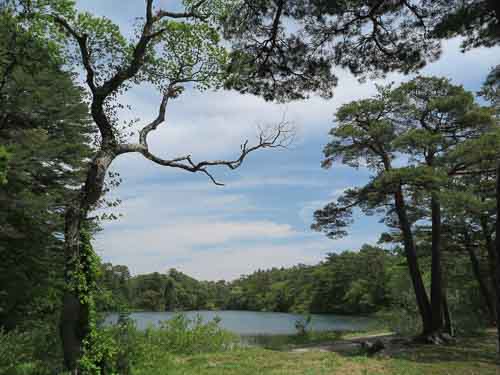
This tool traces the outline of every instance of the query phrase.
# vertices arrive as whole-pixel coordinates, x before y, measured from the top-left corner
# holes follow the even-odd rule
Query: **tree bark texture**
[[[407,214],[403,193],[400,187],[400,189],[394,193],[395,205],[399,221],[400,228],[402,232],[406,258],[413,286],[420,315],[422,320],[423,330],[422,334],[425,335],[432,332],[432,319],[430,302],[424,285],[419,267],[415,244],[414,241],[410,223]]]
[[[432,330],[434,332],[440,332],[443,327],[443,314],[442,307],[443,297],[442,299],[443,291],[441,268],[441,209],[438,195],[435,191],[431,197],[431,208],[432,230],[431,261],[431,296]]]

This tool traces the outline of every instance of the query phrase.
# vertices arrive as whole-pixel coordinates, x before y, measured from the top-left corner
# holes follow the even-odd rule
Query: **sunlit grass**
[[[493,334],[488,335],[464,339],[452,346],[416,346],[389,357],[368,357],[355,352],[342,354],[314,350],[303,352],[280,351],[258,348],[239,348],[228,352],[182,356],[166,355],[164,363],[160,364],[154,368],[149,367],[147,371],[141,371],[140,365],[134,373],[139,374],[210,375],[253,375],[260,374],[265,375],[292,374],[315,375],[373,375],[377,374],[390,375],[425,375],[429,374],[444,375],[481,375],[498,374],[495,362],[495,343]]]

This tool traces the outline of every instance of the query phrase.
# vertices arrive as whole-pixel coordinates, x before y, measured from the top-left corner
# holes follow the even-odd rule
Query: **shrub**
[[[131,320],[125,319],[115,326],[100,329],[98,334],[112,340],[116,349],[112,355],[103,366],[106,370],[105,374],[135,375],[150,374],[156,371],[172,368],[173,364],[173,355],[183,355],[210,352],[215,352],[228,350],[234,346],[238,340],[236,336],[220,328],[218,318],[206,323],[205,324],[200,316],[190,319],[180,314],[169,320],[161,323],[159,328],[150,327],[145,331],[139,331]]]
[[[205,324],[200,316],[190,319],[180,314],[167,321],[161,323],[160,328],[155,329],[149,328],[144,335],[144,343],[148,346],[155,346],[160,347],[164,350],[174,354],[189,354],[224,351],[230,349],[237,341],[237,337],[233,334],[222,329],[219,325],[219,319],[215,319],[206,323]]]
[[[15,374],[20,373],[16,370],[21,366],[25,367],[30,366],[33,361],[33,351],[31,345],[31,338],[28,333],[23,333],[15,331],[6,332],[0,329],[0,374]]]
[[[295,323],[295,327],[299,336],[306,336],[308,333],[308,329],[310,325],[312,320],[312,316],[308,313],[305,317],[298,319]]]
[[[62,360],[58,335],[54,335],[52,325],[42,323],[39,326],[33,325],[29,331],[23,331],[19,329],[7,332],[0,330],[0,374],[4,375],[42,375],[60,373]]]

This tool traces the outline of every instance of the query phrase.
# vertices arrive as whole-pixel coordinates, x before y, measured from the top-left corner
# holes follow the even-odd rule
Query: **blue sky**
[[[375,83],[400,82],[412,78],[392,74],[387,79],[361,84],[346,72],[338,71],[339,83],[333,99],[327,101],[314,97],[306,101],[289,103],[285,105],[268,103],[256,97],[224,91],[199,93],[189,89],[170,105],[167,124],[150,136],[150,144],[155,153],[165,156],[192,154],[196,160],[227,158],[238,154],[240,143],[255,136],[259,125],[276,123],[285,117],[297,127],[297,139],[289,150],[264,150],[251,155],[240,169],[231,173],[217,168],[213,173],[227,186],[215,187],[204,175],[196,175],[155,165],[138,155],[121,156],[111,168],[121,174],[124,183],[111,194],[124,202],[114,212],[124,215],[117,221],[104,223],[104,229],[95,240],[96,249],[104,261],[127,265],[134,274],[157,271],[164,272],[172,267],[198,278],[207,280],[232,279],[259,269],[293,265],[298,263],[313,264],[323,259],[326,253],[357,249],[365,243],[375,243],[385,227],[376,218],[359,215],[347,238],[333,241],[309,230],[313,211],[336,197],[346,187],[363,184],[369,175],[365,170],[354,170],[337,164],[330,170],[321,169],[322,150],[327,141],[335,110],[344,103],[373,95]],[[446,76],[470,90],[477,91],[492,66],[499,62],[500,48],[475,50],[464,55],[460,52],[458,40],[450,40],[444,46],[444,53],[439,61],[427,66],[420,74]],[[77,0],[78,8],[116,20],[125,34],[130,34],[133,19],[143,14],[143,0]],[[132,106],[132,112],[123,114],[124,119],[139,117],[144,123],[155,117],[160,95],[149,87],[135,87],[120,100]],[[176,7],[176,1],[159,1],[162,7]]]

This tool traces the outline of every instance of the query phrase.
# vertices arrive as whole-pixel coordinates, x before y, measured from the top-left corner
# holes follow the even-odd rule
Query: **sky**
[[[366,217],[359,213],[346,238],[331,241],[322,234],[310,230],[313,212],[338,196],[345,188],[361,185],[367,181],[370,172],[337,165],[328,170],[321,169],[322,151],[328,140],[328,132],[333,126],[334,112],[343,104],[375,94],[375,84],[406,81],[412,77],[392,74],[382,80],[370,80],[362,84],[345,71],[337,70],[339,81],[333,99],[325,100],[316,96],[304,101],[283,104],[268,103],[257,97],[226,91],[206,91],[202,93],[190,89],[169,105],[166,124],[150,135],[149,141],[152,151],[161,156],[170,157],[192,154],[194,160],[230,158],[238,156],[240,144],[247,139],[254,140],[259,126],[276,124],[284,117],[298,129],[296,139],[288,150],[261,150],[249,156],[239,170],[229,172],[223,169],[212,169],[213,174],[226,185],[218,188],[205,176],[155,165],[141,156],[132,154],[121,156],[113,163],[112,170],[120,173],[123,182],[109,197],[121,199],[122,204],[111,212],[121,215],[119,220],[103,223],[103,231],[96,236],[94,247],[104,262],[127,265],[133,274],[163,272],[173,268],[203,280],[231,280],[259,269],[317,263],[328,253],[359,249],[365,243],[375,244],[385,228],[378,217]],[[459,39],[445,42],[442,57],[422,70],[419,74],[444,76],[472,91],[478,91],[488,72],[499,60],[500,48],[475,50],[466,54],[461,54]],[[134,19],[143,14],[144,1],[138,0],[77,0],[79,9],[110,18],[118,24],[125,35],[130,34]],[[123,119],[138,118],[145,124],[155,118],[161,95],[148,87],[135,87],[119,100],[132,106],[132,112],[123,114]],[[161,6],[170,9],[177,7],[176,1],[161,0]]]

